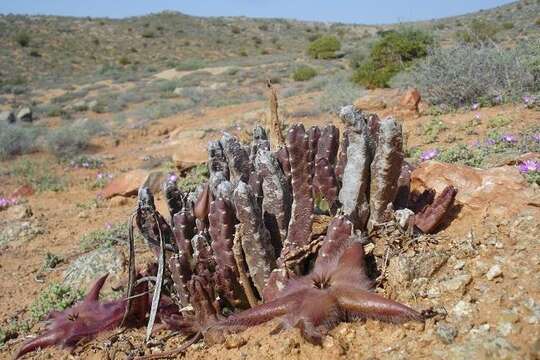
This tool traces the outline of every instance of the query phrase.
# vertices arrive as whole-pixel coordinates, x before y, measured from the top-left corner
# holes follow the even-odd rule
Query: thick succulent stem
[[[402,128],[400,124],[392,118],[386,118],[380,124],[379,134],[377,147],[371,167],[370,196],[370,215],[368,227],[370,230],[377,224],[385,221],[385,213],[389,204],[393,202],[396,196],[399,178],[404,157],[402,148],[403,140]]]
[[[410,192],[410,188],[411,174],[414,168],[412,165],[404,161],[402,165],[400,175],[398,180],[396,197],[395,198],[393,204],[394,209],[402,209],[408,207]]]
[[[349,143],[349,139],[350,129],[346,129],[344,133],[342,138],[338,157],[334,172],[339,184],[341,184],[343,175],[347,161],[347,150]]]
[[[183,211],[173,215],[173,232],[178,250],[178,255],[172,256],[169,260],[169,266],[176,290],[182,306],[186,306],[189,305],[189,294],[187,286],[188,282],[191,278],[192,273],[193,251],[191,244],[191,239],[195,234],[195,218],[187,211]]]
[[[287,178],[290,178],[291,174],[291,166],[290,164],[288,151],[286,146],[283,146],[274,152],[275,156],[278,161],[283,172]]]
[[[308,151],[309,173],[313,174],[315,163],[315,158],[317,154],[318,144],[321,134],[320,128],[316,126],[312,126],[307,132],[308,138]]]
[[[334,213],[336,209],[336,202],[338,194],[338,184],[334,172],[334,170],[326,158],[321,158],[316,162],[313,180],[313,191],[316,207],[320,210]]]
[[[419,213],[414,216],[414,225],[424,233],[433,233],[452,207],[458,190],[451,186],[447,186],[440,195],[436,197],[432,204],[425,207]]]
[[[276,254],[279,254],[283,243],[287,236],[287,230],[290,219],[292,196],[289,184],[276,158],[272,152],[266,151],[260,151],[256,157],[255,168],[259,179],[262,179],[261,187],[263,196],[262,205],[264,223],[270,234],[273,246],[276,250]]]
[[[313,204],[311,180],[309,169],[309,138],[305,131],[304,126],[300,125],[293,125],[289,130],[287,138],[287,147],[291,168],[291,179],[293,195],[293,202],[291,212],[291,218],[288,229],[288,235],[285,246],[300,247],[308,243],[311,238],[311,230],[313,219]]]
[[[230,181],[235,184],[239,181],[247,182],[249,179],[250,170],[249,155],[245,148],[240,143],[237,138],[234,137],[229,134],[225,133],[220,141],[224,153],[228,164]]]
[[[347,149],[347,161],[343,175],[342,182],[342,186],[339,195],[339,199],[342,205],[343,214],[349,217],[354,224],[356,228],[363,229],[365,226],[369,216],[369,205],[367,197],[367,192],[369,185],[369,180],[370,158],[367,139],[365,134],[352,131],[348,135],[349,143]]]
[[[229,179],[229,170],[227,160],[222,146],[219,141],[210,141],[208,144],[208,167],[210,175],[211,176],[216,173],[220,172],[224,175],[226,179]]]
[[[268,231],[264,226],[262,212],[258,205],[255,197],[249,189],[247,183],[239,182],[234,193],[234,203],[236,210],[236,215],[242,226],[243,232],[241,240],[246,262],[253,282],[260,295],[265,286],[272,269],[275,268],[275,251],[271,243],[270,235]]]
[[[348,240],[351,236],[353,232],[353,223],[345,216],[339,216],[334,218],[333,218],[328,227],[327,233],[322,243],[318,253],[316,262],[314,267],[315,271],[322,269],[329,261],[333,261],[337,262],[349,244]]]
[[[327,125],[322,129],[320,137],[318,142],[316,155],[315,158],[315,164],[321,159],[326,159],[329,164],[333,166],[336,164],[336,159],[338,151],[339,145],[339,129],[333,125]]]
[[[212,240],[212,248],[215,254],[217,267],[216,280],[217,284],[224,296],[232,306],[244,307],[248,303],[238,281],[238,273],[236,268],[236,264],[232,250],[235,226],[234,212],[224,198],[218,198],[210,204],[209,222],[210,224],[209,230]]]
[[[243,288],[250,306],[251,307],[258,305],[258,301],[253,288],[248,274],[249,274],[247,265],[245,261],[244,253],[242,247],[242,237],[243,235],[242,224],[238,224],[236,227],[236,230],[233,242],[233,253],[236,262],[239,275],[239,282]]]

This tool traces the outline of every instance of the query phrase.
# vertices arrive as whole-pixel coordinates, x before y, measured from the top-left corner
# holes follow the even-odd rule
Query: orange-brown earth
[[[283,358],[306,359],[342,359],[491,358],[538,358],[540,354],[540,273],[539,220],[537,211],[523,226],[523,214],[513,214],[514,218],[484,218],[485,214],[468,212],[467,217],[458,218],[431,241],[421,240],[406,251],[407,255],[439,252],[449,255],[443,264],[425,280],[414,279],[408,282],[385,282],[380,290],[418,309],[434,307],[448,311],[447,319],[432,319],[423,324],[392,325],[371,321],[340,325],[329,334],[321,348],[306,343],[295,329],[273,336],[268,334],[275,324],[267,324],[228,338],[225,344],[208,347],[201,343],[191,347],[184,356],[188,359],[272,359]],[[143,166],[145,156],[172,156],[176,161],[201,162],[206,158],[205,146],[209,140],[218,138],[222,129],[238,134],[243,130],[250,130],[266,111],[266,103],[258,102],[216,109],[205,109],[202,115],[181,114],[153,122],[145,130],[123,130],[116,145],[108,139],[97,139],[94,155],[105,156],[106,169],[64,169],[43,153],[23,157],[49,162],[51,171],[63,174],[71,183],[66,191],[37,193],[26,199],[35,219],[45,231],[30,240],[15,240],[0,247],[0,322],[5,324],[14,318],[25,318],[30,305],[42,290],[53,281],[62,281],[62,274],[71,261],[81,254],[78,238],[92,230],[103,229],[106,224],[126,221],[136,203],[133,197],[124,204],[105,200],[98,207],[90,206],[96,198],[97,190],[90,190],[88,185],[100,170],[116,174]],[[409,146],[420,145],[424,150],[434,146],[447,147],[456,142],[465,143],[476,140],[488,132],[488,119],[501,114],[513,120],[503,130],[515,133],[539,122],[538,113],[515,104],[440,116],[449,129],[441,133],[436,144],[424,145],[425,139],[419,129],[433,118],[428,115],[401,114]],[[144,354],[173,349],[184,341],[179,335],[166,340],[168,333],[163,331],[156,333],[157,343],[152,347],[145,347],[142,328],[119,333],[109,332],[83,346],[78,346],[72,354],[60,349],[50,348],[30,354],[25,358],[42,359],[57,358],[122,359],[134,354]],[[318,98],[312,94],[289,98],[280,105],[290,111],[309,109]],[[341,126],[337,117],[322,115],[312,118],[285,119],[286,123],[303,122],[307,125],[332,123]],[[44,257],[48,252],[60,255],[67,260],[52,271],[42,272]],[[0,357],[9,359],[25,338],[11,340],[0,350]],[[2,181],[2,193],[8,194],[21,184],[17,178],[5,177]],[[469,134],[465,128],[477,112],[483,121],[475,127],[476,134]],[[502,269],[502,273],[490,280],[485,275],[497,263]],[[453,279],[465,279],[454,286],[445,284]],[[378,112],[383,116],[396,112],[390,108]],[[6,169],[17,159],[0,164]],[[30,332],[35,333],[44,327],[37,325]],[[464,243],[471,248],[469,252],[462,249]],[[538,189],[530,188],[531,193],[538,195]],[[447,332],[455,333],[448,342]],[[158,194],[160,209],[165,208]]]

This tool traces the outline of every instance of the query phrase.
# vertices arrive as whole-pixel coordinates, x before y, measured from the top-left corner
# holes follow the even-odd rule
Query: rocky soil
[[[540,190],[528,183],[509,158],[496,160],[492,168],[485,170],[434,161],[423,162],[413,173],[413,186],[419,190],[430,186],[438,191],[450,183],[458,189],[456,210],[438,234],[411,239],[390,229],[380,240],[366,248],[384,274],[376,291],[418,309],[434,308],[440,314],[424,324],[411,323],[399,326],[370,321],[342,324],[335,328],[320,347],[304,342],[297,330],[289,330],[277,335],[269,335],[275,324],[270,323],[227,338],[225,344],[208,346],[201,342],[191,347],[184,356],[189,359],[274,359],[283,358],[306,359],[417,359],[536,359],[540,357]],[[115,144],[99,138],[94,155],[105,159],[105,169],[69,168],[56,164],[42,154],[29,155],[29,159],[50,162],[50,171],[64,176],[69,184],[65,191],[27,193],[18,204],[0,212],[0,280],[2,284],[0,316],[1,327],[27,318],[32,302],[51,282],[66,282],[75,287],[87,288],[92,279],[107,271],[115,275],[106,286],[105,296],[120,296],[126,276],[125,244],[121,240],[109,247],[85,248],[81,238],[95,230],[102,230],[126,221],[135,206],[133,192],[141,183],[158,184],[172,167],[188,168],[206,159],[205,147],[208,140],[218,138],[223,130],[239,134],[250,128],[265,110],[266,103],[254,103],[206,110],[203,124],[211,124],[212,129],[202,130],[201,118],[194,114],[182,114],[154,122],[146,128],[126,131]],[[34,359],[59,358],[121,359],[177,348],[183,341],[182,337],[162,330],[158,330],[152,345],[144,345],[144,329],[132,329],[124,332],[108,332],[70,352],[59,349],[47,349],[25,356]],[[464,143],[481,138],[490,130],[484,122],[473,135],[462,128],[475,115],[472,111],[441,116],[449,128],[435,144],[427,144],[418,129],[430,121],[431,116],[396,109],[392,104],[399,103],[400,96],[385,93],[376,95],[387,103],[377,111],[383,115],[397,112],[407,133],[408,145],[425,149],[435,146],[448,146],[444,139],[451,133]],[[538,113],[514,104],[478,110],[483,119],[500,114],[520,120],[511,123],[503,130],[517,132],[538,123]],[[0,358],[9,358],[27,336],[43,329],[43,324],[38,324],[10,340],[0,349]],[[296,96],[283,102],[291,111],[309,108],[314,100],[308,96]],[[90,186],[97,173],[115,173],[114,181],[103,189],[94,189]],[[342,127],[337,118],[321,115],[300,119],[307,125],[332,123]],[[20,186],[20,179],[7,175],[3,180],[2,192],[9,195]],[[63,261],[51,269],[45,269],[44,263],[47,253],[58,255]],[[158,194],[158,208],[165,209],[162,197]],[[138,257],[150,261],[150,253]],[[5,162],[1,165],[8,168],[13,163]],[[298,119],[285,119],[290,124]]]

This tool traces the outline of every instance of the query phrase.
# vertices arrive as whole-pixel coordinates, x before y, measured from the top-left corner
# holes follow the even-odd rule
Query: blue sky
[[[377,1],[345,0],[176,0],[38,0],[0,0],[0,13],[65,15],[76,16],[108,17],[117,18],[140,15],[167,10],[176,10],[190,15],[207,16],[228,16],[275,17],[294,18],[304,20],[335,21],[350,23],[376,24],[429,19],[457,15],[498,6],[512,1],[505,0],[381,0]]]

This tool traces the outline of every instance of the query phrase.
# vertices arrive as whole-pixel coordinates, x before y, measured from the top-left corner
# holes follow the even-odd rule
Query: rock
[[[174,89],[173,94],[175,95],[180,96],[184,93],[183,92],[184,89],[180,87],[178,87]]]
[[[110,199],[110,203],[111,207],[120,207],[125,205],[128,203],[128,199],[125,197],[119,196],[115,196]]]
[[[33,216],[33,213],[29,205],[23,204],[19,204],[21,205],[15,205],[10,207],[5,211],[5,215],[4,219],[8,221],[21,220],[27,219]]]
[[[143,186],[148,187],[154,194],[157,193],[161,190],[161,186],[166,179],[167,175],[165,172],[159,171],[153,171],[148,174],[148,175],[145,181],[144,182]]]
[[[34,221],[20,221],[12,220],[4,222],[5,226],[1,226],[0,237],[0,247],[10,242],[19,240],[24,241],[28,241],[32,239],[36,236],[45,232],[38,222]],[[3,217],[2,220],[6,220]]]
[[[33,120],[33,115],[31,109],[28,107],[23,107],[17,112],[17,116],[16,116],[19,121],[28,122],[32,122]]]
[[[419,91],[415,88],[409,88],[403,96],[400,101],[400,106],[405,110],[411,111],[418,112],[418,105],[421,99],[421,96]]]
[[[490,268],[486,274],[487,279],[491,281],[492,280],[500,276],[502,276],[502,269],[500,265],[498,263]]]
[[[104,198],[109,199],[116,196],[130,197],[138,194],[138,189],[142,186],[147,187],[155,194],[159,192],[161,188],[161,184],[165,181],[166,175],[163,171],[149,171],[141,169],[136,169],[114,178],[103,190],[101,194]]]
[[[402,255],[391,258],[387,270],[387,278],[389,285],[397,287],[405,286],[408,283],[417,278],[430,278],[439,269],[445,264],[449,256],[446,253],[437,251],[432,251],[419,254],[412,257],[407,257]]]
[[[13,198],[22,198],[32,196],[34,193],[34,189],[29,185],[23,185],[14,190],[10,197]]]
[[[437,336],[440,338],[443,343],[447,344],[451,344],[454,340],[458,333],[457,329],[451,325],[445,322],[442,321],[437,324],[436,331]]]
[[[225,340],[225,344],[224,344],[226,349],[232,349],[239,348],[243,346],[247,343],[246,339],[240,335],[236,334],[232,334],[227,336]]]
[[[463,300],[461,300],[453,307],[452,311],[452,315],[453,315],[458,318],[462,318],[469,317],[472,313],[473,309],[472,305],[468,302]]]
[[[500,335],[505,336],[507,336],[514,332],[514,326],[509,322],[501,321],[503,322],[499,322],[497,326],[497,331]]]
[[[361,97],[352,104],[359,110],[366,111],[364,110],[370,111],[381,110],[386,108],[386,104],[381,97],[372,94],[368,94]]]
[[[452,228],[456,235],[463,235],[474,226],[476,235],[489,230],[485,227],[486,219],[502,222],[517,218],[517,214],[526,214],[538,225],[540,221],[540,192],[535,192],[527,183],[516,167],[506,166],[484,170],[461,165],[441,163],[434,161],[425,161],[411,173],[411,191],[420,192],[428,188],[435,189],[439,194],[447,185],[453,185],[458,191],[456,198],[456,202],[459,212],[453,221],[457,223]]]
[[[484,360],[491,359],[514,359],[523,358],[518,354],[518,349],[502,337],[494,337],[488,334],[482,334],[479,336],[469,336],[463,343],[455,344],[446,348],[443,352],[438,351],[434,352],[435,358],[446,359],[480,359]]]
[[[16,122],[16,117],[13,111],[2,111],[4,112],[0,112],[0,123],[12,123]]]
[[[65,284],[75,288],[80,288],[84,289],[99,277],[109,272],[112,282],[119,281],[121,276],[125,269],[125,259],[122,252],[112,247],[104,247],[85,254],[77,259],[65,270],[63,275]]]
[[[101,194],[104,198],[108,199],[114,196],[122,196],[126,197],[133,196],[137,195],[138,190],[141,185],[145,184],[149,176],[149,172],[141,169],[136,169],[120,175],[114,178],[111,182],[106,185]]]
[[[461,296],[465,292],[466,286],[470,283],[472,279],[471,275],[467,274],[462,274],[454,277],[448,280],[441,282],[439,285],[443,291],[452,292],[458,292]]]

